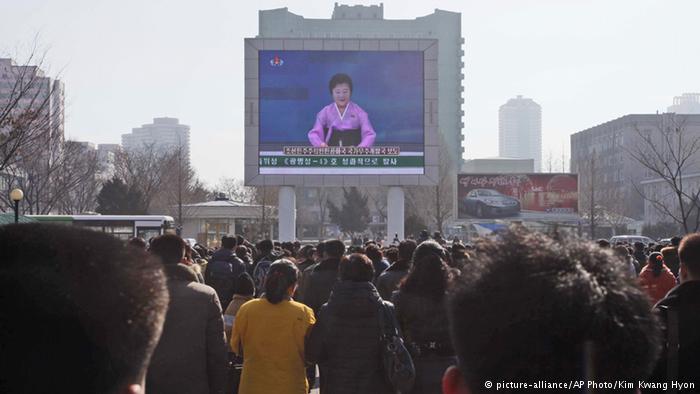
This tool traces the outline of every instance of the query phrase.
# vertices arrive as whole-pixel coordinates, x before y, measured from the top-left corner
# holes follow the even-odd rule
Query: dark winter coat
[[[304,290],[302,302],[314,310],[314,313],[317,314],[323,304],[328,301],[331,291],[338,280],[338,271],[340,259],[336,258],[330,258],[322,261],[314,268],[304,284],[305,288]]]
[[[377,289],[383,300],[390,300],[393,292],[397,290],[401,281],[408,273],[410,265],[410,261],[399,260],[394,263],[381,274],[378,278],[376,284]]]
[[[677,278],[679,274],[679,262],[678,251],[677,247],[669,246],[660,250],[663,256],[664,263]]]
[[[451,342],[448,328],[447,311],[443,300],[438,300],[400,290],[393,293],[392,300],[395,306],[397,318],[406,344],[413,357],[416,370],[416,379],[411,393],[422,394],[441,393],[441,383],[444,372],[451,365],[456,364],[456,360]]]
[[[268,254],[259,260],[255,265],[253,272],[253,277],[256,288],[256,295],[261,296],[264,291],[264,286],[266,277],[270,267],[277,258],[272,254]]]
[[[317,321],[306,344],[306,360],[318,364],[320,371],[320,391],[325,394],[371,394],[390,393],[391,391],[384,378],[380,349],[380,336],[378,315],[381,299],[374,286],[368,282],[357,282],[343,281],[337,283],[327,303],[320,310]],[[387,301],[387,305],[394,309]]]
[[[232,249],[221,248],[215,252],[207,265],[205,283],[215,289],[222,305],[227,305],[231,302],[232,298],[235,293],[235,283],[238,276],[247,271],[245,263],[236,256]]]
[[[678,321],[679,348],[678,359],[678,375],[677,381],[695,384],[695,391],[691,390],[687,392],[698,392],[700,388],[700,368],[697,363],[700,356],[700,281],[689,281],[681,284],[670,291],[663,299],[658,302],[654,308],[663,323],[664,328],[662,342],[667,345],[668,321],[668,314],[670,310],[677,311]],[[647,381],[665,382],[667,375],[667,357],[666,348],[664,344],[662,354],[658,360],[654,373]]]
[[[380,259],[382,260],[372,261],[372,262],[375,273],[374,276],[375,282],[378,278],[390,265],[386,259]]]
[[[633,254],[633,256],[636,262],[635,267],[635,268],[637,275],[641,272],[642,268],[646,265],[647,261],[647,256],[644,252],[639,250],[635,250]]]
[[[146,385],[149,393],[180,393],[184,394],[223,393],[226,378],[227,352],[221,306],[215,290],[208,286],[196,282],[195,274],[185,265],[165,265],[166,273],[168,277],[168,287],[170,299],[161,337],[152,357],[148,372]]]
[[[297,291],[295,295],[295,300],[304,303],[305,296],[308,292],[308,287],[309,279],[314,269],[320,263],[313,263],[302,271],[300,273],[300,278],[299,278]]]

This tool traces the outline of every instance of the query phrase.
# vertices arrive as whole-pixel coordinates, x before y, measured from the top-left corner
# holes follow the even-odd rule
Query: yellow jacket
[[[242,305],[236,315],[231,340],[231,349],[240,356],[242,350],[244,360],[239,392],[241,394],[308,394],[304,358],[304,345],[305,339],[315,321],[312,309],[296,301],[283,301],[274,305],[264,298],[249,301]]]

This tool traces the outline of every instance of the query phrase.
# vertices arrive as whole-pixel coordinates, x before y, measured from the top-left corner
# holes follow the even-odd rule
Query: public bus
[[[166,233],[175,233],[174,219],[170,216],[148,215],[25,215],[42,223],[51,223],[78,226],[97,231],[101,231],[110,234],[123,240],[127,240],[133,237],[140,237],[147,241],[151,238]]]

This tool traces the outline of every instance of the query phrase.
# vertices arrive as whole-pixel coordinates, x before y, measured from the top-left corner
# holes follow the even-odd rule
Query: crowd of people
[[[147,241],[136,238],[125,243],[109,235],[76,228],[26,224],[0,227],[0,286],[4,307],[0,325],[0,392],[24,392],[157,393],[307,393],[316,385],[322,394],[352,393],[406,393],[473,393],[534,388],[515,384],[540,382],[545,390],[565,391],[561,384],[586,381],[585,386],[566,389],[581,392],[604,391],[605,382],[629,382],[634,385],[617,387],[622,392],[700,391],[700,233],[673,239],[670,246],[610,244],[535,232],[516,226],[496,237],[465,244],[422,233],[419,240],[396,240],[387,246],[371,240],[348,247],[340,239],[308,244],[262,240],[254,244],[240,236],[223,236],[218,250],[188,244],[176,234],[165,234]],[[409,353],[410,377],[397,384],[395,371],[387,371],[387,326],[399,334],[398,345]]]

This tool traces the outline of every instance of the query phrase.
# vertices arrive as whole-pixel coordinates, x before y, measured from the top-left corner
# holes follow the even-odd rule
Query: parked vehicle
[[[656,243],[656,241],[648,237],[639,235],[617,235],[610,238],[610,244],[614,245],[619,242],[624,243],[631,245],[637,242],[641,242],[647,245],[650,243]]]
[[[461,202],[463,211],[470,215],[480,218],[491,218],[501,216],[513,216],[519,214],[521,207],[519,200],[510,196],[504,195],[493,189],[475,189],[470,191]]]
[[[78,226],[107,233],[123,240],[127,240],[133,237],[140,237],[147,241],[151,238],[166,233],[175,233],[174,219],[170,216],[154,215],[97,215],[26,215],[39,222],[60,224]]]

